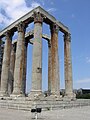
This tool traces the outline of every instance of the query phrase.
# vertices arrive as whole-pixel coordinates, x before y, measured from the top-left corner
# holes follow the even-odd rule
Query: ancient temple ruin
[[[1,76],[0,81],[0,96],[2,97],[6,96],[13,97],[13,96],[18,97],[25,96],[26,82],[26,74],[27,54],[27,47],[28,43],[33,44],[33,51],[32,62],[33,60],[32,67],[32,79],[31,90],[28,96],[29,97],[42,95],[42,37],[48,41],[48,86],[48,90],[51,96],[55,97],[59,97],[60,95],[60,77],[59,66],[58,47],[58,33],[59,31],[63,33],[64,35],[64,53],[65,81],[65,97],[72,98],[74,97],[73,93],[73,89],[72,70],[71,51],[71,46],[70,48],[71,40],[71,35],[69,29],[60,22],[58,21],[51,15],[43,9],[41,7],[37,7],[16,21],[0,32],[0,42],[3,37],[7,38],[5,40],[3,59]],[[44,36],[42,32],[43,22],[44,22],[50,26],[51,36],[52,37]],[[27,25],[31,23],[34,22],[34,31],[29,31],[31,32],[27,33],[26,32]],[[12,41],[13,34],[17,31],[18,31],[18,38],[16,41]],[[34,37],[34,40],[30,39]]]

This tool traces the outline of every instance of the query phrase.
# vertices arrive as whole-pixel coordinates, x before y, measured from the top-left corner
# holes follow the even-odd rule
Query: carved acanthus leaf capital
[[[70,33],[66,33],[65,35],[64,33],[64,41],[68,41],[71,42],[71,34]]]
[[[34,15],[34,23],[42,23],[43,21],[44,16],[40,13],[38,12],[34,12],[33,17]]]
[[[7,39],[9,39],[7,38],[12,39],[12,37],[14,33],[10,32],[12,31],[7,30],[5,33],[6,40]]]
[[[50,28],[51,32],[55,32],[58,33],[59,31],[59,27],[56,23],[52,23],[54,24],[50,25]]]
[[[21,22],[17,25],[17,28],[18,32],[25,32],[26,26],[25,28],[25,23]]]

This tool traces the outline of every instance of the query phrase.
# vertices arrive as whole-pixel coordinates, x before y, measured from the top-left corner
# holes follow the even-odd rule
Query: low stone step
[[[18,99],[20,100],[16,99],[18,100],[10,100],[6,99],[8,100],[0,100],[0,107],[3,108],[15,109],[22,110],[31,110],[31,108],[36,106],[42,108],[43,110],[58,109],[62,109],[74,107],[75,107],[90,106],[90,100],[86,100],[80,99],[82,100],[68,101],[52,101],[54,100],[48,101],[39,101],[41,100],[37,101],[33,101],[25,100],[26,99],[22,100]]]

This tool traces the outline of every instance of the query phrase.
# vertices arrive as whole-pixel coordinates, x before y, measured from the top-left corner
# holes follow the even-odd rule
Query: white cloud
[[[78,80],[77,83],[90,83],[90,78],[85,78],[87,79]]]
[[[32,2],[30,7],[27,7],[25,0],[0,0],[0,8],[2,8],[5,13],[5,15],[0,12],[0,24],[2,24],[3,22],[4,27],[8,25],[16,20],[31,10],[36,7],[40,5],[40,4],[36,2]]]
[[[74,88],[79,88],[77,89],[82,88],[90,88],[90,78],[83,78],[85,79],[75,80],[73,82]]]
[[[46,11],[51,12],[55,12],[57,10],[54,8],[50,8]]]
[[[90,63],[90,57],[86,57],[86,63]]]
[[[42,0],[38,3],[37,1],[33,0],[31,2],[29,6],[27,5],[28,3],[26,5],[26,0],[0,0],[0,30],[2,27],[2,29],[10,24],[21,17],[22,16],[26,14],[26,13],[30,11],[36,7],[41,6],[43,7],[45,5],[45,1],[43,0]],[[57,10],[54,8],[50,8],[46,10],[51,13]]]
[[[33,1],[31,5],[31,9],[32,9],[38,6],[41,6],[40,3],[35,2]]]
[[[39,0],[44,7],[46,1],[44,0]]]

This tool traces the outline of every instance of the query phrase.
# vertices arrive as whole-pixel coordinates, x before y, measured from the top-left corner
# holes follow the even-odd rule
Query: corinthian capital
[[[66,33],[65,35],[64,33],[64,41],[68,41],[71,42],[71,34],[70,33]]]
[[[6,39],[9,39],[7,38],[12,39],[12,37],[14,33],[10,32],[12,31],[7,30],[7,32],[5,32]]]
[[[51,32],[55,32],[58,33],[59,32],[59,28],[57,24],[55,23],[54,23],[50,25],[50,28]]]
[[[34,18],[34,23],[42,23],[43,21],[43,15],[42,14],[38,12],[34,12],[34,16],[33,14]]]
[[[22,22],[20,22],[17,26],[18,33],[19,32],[25,32],[25,24]]]

